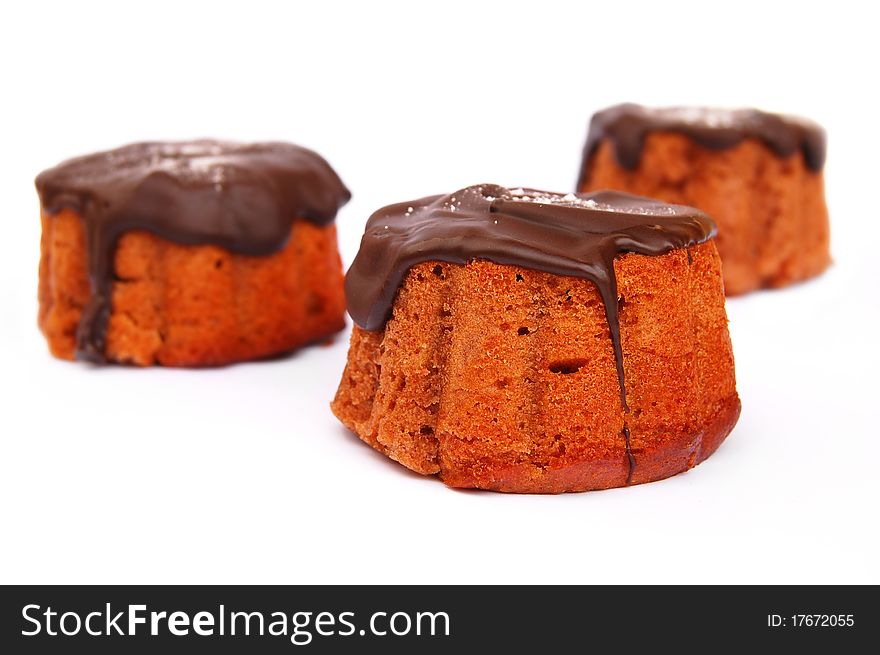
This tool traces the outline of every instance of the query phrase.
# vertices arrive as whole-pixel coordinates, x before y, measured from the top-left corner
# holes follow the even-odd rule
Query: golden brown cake
[[[457,192],[385,207],[370,217],[361,248],[345,280],[349,311],[355,321],[346,368],[331,408],[339,419],[368,444],[416,472],[438,476],[449,486],[529,493],[552,493],[608,488],[658,480],[689,469],[711,455],[734,426],[740,410],[712,222],[700,211],[618,193],[558,194],[480,184]]]
[[[343,278],[333,223],[337,210],[351,197],[331,167],[314,152],[285,143],[238,144],[210,141],[174,143],[141,143],[68,161],[39,175],[36,182],[42,204],[42,231],[39,294],[39,324],[55,357],[145,365],[192,366],[218,365],[279,354],[326,337],[345,326]]]
[[[648,109],[627,103],[596,113],[591,120],[578,187],[582,191],[615,189],[699,208],[712,216],[718,226],[717,247],[721,256],[726,293],[733,295],[764,287],[780,287],[821,274],[830,265],[828,216],[824,196],[823,167],[825,156],[825,132],[818,126],[802,119],[750,110],[723,110],[692,108]]]

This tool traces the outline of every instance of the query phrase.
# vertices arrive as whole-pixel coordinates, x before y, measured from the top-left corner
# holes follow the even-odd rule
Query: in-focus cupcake
[[[43,210],[39,294],[39,324],[53,354],[60,358],[145,365],[193,366],[216,365],[272,356],[328,336],[344,326],[343,279],[333,220],[351,195],[327,162],[314,152],[286,143],[243,144],[203,140],[188,142],[144,142],[67,161],[40,174],[35,181]]]
[[[447,485],[526,493],[552,493],[609,488],[661,479],[691,468],[713,453],[735,424],[740,411],[713,222],[701,211],[620,193],[560,194],[486,184],[382,208],[369,219],[359,252],[345,279],[348,305],[354,324],[347,364],[332,409],[338,418],[368,444],[416,472],[439,476]]]
[[[650,109],[626,103],[596,113],[591,120],[578,186],[578,190],[616,189],[700,208],[714,218],[718,227],[717,245],[722,261],[726,293],[733,295],[764,287],[780,287],[818,275],[830,265],[828,216],[824,196],[823,169],[827,137],[821,127],[805,119],[762,112],[754,109],[730,110],[699,108]]]

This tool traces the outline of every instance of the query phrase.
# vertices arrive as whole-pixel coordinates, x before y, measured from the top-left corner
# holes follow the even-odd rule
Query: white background
[[[216,583],[371,582],[880,582],[876,469],[880,454],[877,414],[878,241],[876,77],[879,58],[874,17],[858,14],[867,3],[694,3],[504,3],[448,2],[433,10],[416,3],[264,3],[251,0],[235,9],[221,3],[8,3],[0,11],[0,179],[3,209],[0,269],[0,582]],[[749,105],[807,115],[826,125],[831,140],[826,174],[836,266],[816,281],[783,291],[758,293],[728,303],[743,412],[736,429],[714,457],[686,475],[637,488],[561,496],[516,496],[452,490],[383,459],[341,427],[328,409],[344,364],[348,334],[280,361],[198,371],[96,367],[52,360],[35,325],[39,222],[33,176],[64,158],[143,139],[209,137],[288,140],[317,149],[334,165],[355,196],[338,218],[343,259],[352,262],[367,215],[383,204],[484,182],[572,191],[588,119],[593,111],[627,99],[648,104]]]

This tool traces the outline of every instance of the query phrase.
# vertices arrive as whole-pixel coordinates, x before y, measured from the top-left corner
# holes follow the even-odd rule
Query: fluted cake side
[[[462,265],[431,261],[412,267],[399,291],[390,321],[379,332],[354,327],[347,365],[332,408],[337,417],[364,441],[415,472],[438,475],[447,485],[529,493],[551,493],[609,488],[661,479],[691,468],[711,455],[732,428],[740,411],[721,285],[719,259],[713,242],[653,257],[627,253],[614,262],[620,300],[620,331],[629,413],[621,405],[612,344],[600,294],[591,281],[478,260]]]

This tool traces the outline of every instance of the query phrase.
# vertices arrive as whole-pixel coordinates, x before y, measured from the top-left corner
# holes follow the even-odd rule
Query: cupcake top
[[[457,263],[480,259],[553,273],[587,278],[596,283],[603,295],[616,301],[612,261],[616,255],[627,252],[655,255],[708,240],[715,234],[715,225],[708,216],[696,209],[613,191],[562,194],[523,188],[511,189],[491,184],[471,186],[448,195],[428,197],[381,208],[370,217],[358,253],[346,277],[347,308],[355,323],[367,330],[382,329],[390,315],[394,297],[408,270],[417,263],[434,260]]]
[[[98,228],[109,241],[128,230],[145,229],[176,242],[189,244],[212,243],[247,254],[267,254],[283,246],[294,218],[301,218],[320,225],[333,221],[338,209],[348,201],[351,195],[328,163],[315,152],[291,144],[276,142],[246,144],[206,140],[183,142],[144,142],[69,160],[36,176],[36,185],[44,211],[52,214],[67,206],[77,211],[90,227]]]
[[[267,255],[284,248],[294,219],[303,219],[322,226],[333,221],[339,208],[349,200],[350,193],[328,163],[315,152],[287,143],[273,142],[246,144],[208,140],[181,142],[144,142],[69,160],[39,174],[35,182],[44,214],[53,214],[70,207],[80,215],[85,227],[91,297],[84,310],[77,335],[78,358],[103,362],[104,338],[109,312],[113,255],[117,239],[128,230],[144,230],[184,245],[215,244],[238,254]]]
[[[624,169],[633,170],[638,166],[646,135],[652,132],[670,132],[682,134],[708,149],[719,150],[733,147],[748,138],[758,139],[780,157],[788,157],[798,151],[802,152],[807,167],[816,172],[823,168],[826,151],[826,134],[820,126],[803,118],[768,113],[753,109],[724,109],[689,107],[661,108],[646,108],[636,104],[628,103],[607,108],[593,115],[584,151],[580,182],[584,181],[587,162],[601,141],[608,138],[612,143],[617,160]]]

